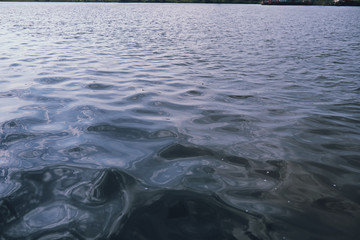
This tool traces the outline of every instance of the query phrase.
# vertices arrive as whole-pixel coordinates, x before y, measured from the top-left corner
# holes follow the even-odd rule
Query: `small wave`
[[[107,85],[98,83],[94,83],[87,85],[88,88],[94,90],[104,90],[108,89],[112,87],[111,85]]]
[[[42,78],[38,78],[33,80],[42,84],[51,85],[60,83],[65,82],[71,80],[70,78],[66,77],[44,77]]]

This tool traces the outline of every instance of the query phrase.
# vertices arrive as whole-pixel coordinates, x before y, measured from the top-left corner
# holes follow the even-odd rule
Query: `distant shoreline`
[[[289,6],[295,6],[299,5],[304,6],[322,6],[320,5],[327,6],[360,6],[360,0],[316,0],[308,1],[296,0],[292,1],[290,0],[286,1],[270,0],[4,0],[6,1],[0,0],[0,2],[72,2],[103,3],[107,3],[105,2],[112,3],[202,3],[207,4],[205,3],[216,4],[259,4],[273,6],[285,5]]]

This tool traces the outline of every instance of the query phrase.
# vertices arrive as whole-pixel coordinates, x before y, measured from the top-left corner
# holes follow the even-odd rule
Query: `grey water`
[[[53,3],[12,3],[0,2],[0,240],[29,239],[86,239],[177,240],[181,239],[232,240],[277,239],[281,240],[358,239],[360,213],[360,7],[230,5],[202,4]]]

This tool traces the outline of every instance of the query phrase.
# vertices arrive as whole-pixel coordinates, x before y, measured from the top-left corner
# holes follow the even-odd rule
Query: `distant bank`
[[[360,0],[4,0],[0,0],[0,2],[60,2],[143,2],[166,3],[206,3],[243,4],[252,4],[273,5],[322,5],[345,6],[360,6]]]
[[[260,3],[263,5],[314,5],[314,2],[312,1],[300,1],[284,0],[264,0]]]
[[[261,3],[263,5],[324,5],[343,6],[360,6],[360,0],[262,0]]]

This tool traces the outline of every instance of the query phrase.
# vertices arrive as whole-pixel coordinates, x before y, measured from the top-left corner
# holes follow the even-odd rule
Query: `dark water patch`
[[[246,167],[249,167],[250,166],[249,162],[246,158],[235,156],[226,156],[222,158],[223,161],[228,162],[232,164],[238,165]]]
[[[0,213],[2,217],[1,216],[0,223],[1,228],[13,220],[14,216],[14,213],[9,204],[8,201],[4,200],[0,200]]]
[[[270,108],[272,109],[267,109],[267,111],[268,111],[270,115],[275,116],[280,116],[286,114],[287,111],[284,109],[274,108]]]
[[[37,58],[23,58],[25,59],[20,59],[19,61],[28,63],[33,62],[35,62],[39,59]]]
[[[124,190],[134,184],[135,182],[134,180],[128,177],[125,177],[118,172],[110,170],[111,171],[103,171],[99,173],[97,177],[94,181],[90,183],[86,183],[73,188],[70,195],[72,199],[86,204],[97,205],[104,204],[112,199],[117,198],[122,195]],[[124,201],[127,199],[121,199]]]
[[[360,144],[355,144],[357,143],[352,144],[346,143],[348,144],[334,143],[330,143],[328,144],[322,144],[323,147],[330,150],[334,150],[349,151],[355,151],[360,149]]]
[[[127,101],[142,101],[144,98],[154,96],[156,95],[153,93],[139,93],[135,94],[126,98]]]
[[[98,83],[94,83],[87,85],[88,88],[94,90],[104,90],[108,89],[112,87],[111,85],[107,85]]]
[[[355,183],[349,183],[347,184],[343,184],[345,185],[341,186],[341,192],[343,196],[344,196],[351,201],[357,204],[357,208],[359,211],[360,205],[360,193],[358,185]],[[360,212],[359,214],[358,212],[356,216],[360,216]]]
[[[253,169],[254,173],[259,174],[260,174],[261,178],[278,181],[284,180],[288,171],[289,171],[288,167],[285,161],[279,160],[268,160],[263,163],[259,163],[254,161],[250,162],[254,165]]]
[[[17,133],[21,133],[27,129],[30,127],[28,126],[44,124],[45,122],[44,120],[36,118],[29,118],[21,117],[23,118],[19,118],[6,121],[1,124],[1,128],[0,132],[2,132],[6,134]]]
[[[75,62],[83,60],[86,60],[86,58],[74,58],[71,56],[59,56],[59,59],[56,61],[63,62]]]
[[[235,99],[240,99],[238,100],[247,99],[254,97],[255,96],[249,95],[228,95],[228,97]]]
[[[149,121],[146,120],[146,119],[131,117],[122,117],[120,118],[116,118],[111,120],[112,123],[117,124],[123,124],[130,125],[134,124],[135,125],[152,126],[156,123]]]
[[[331,164],[318,163],[310,162],[306,162],[306,168],[307,170],[318,183],[319,181],[319,185],[323,187],[321,191],[330,191],[325,195],[333,197],[336,196],[335,193],[340,193],[344,195],[344,186],[349,185],[353,185],[354,181],[356,182],[360,181],[359,176],[353,174],[358,174],[358,171],[354,171],[348,168],[347,169],[338,164],[333,163]],[[356,188],[355,186],[352,186],[352,190]]]
[[[33,138],[35,135],[31,133],[15,133],[11,134],[7,134],[1,142],[2,144],[6,144],[11,143],[16,141],[25,140],[31,138]]]
[[[153,76],[150,74],[146,73],[143,73],[139,74],[135,74],[134,77],[140,79],[148,79],[149,77],[149,79]],[[153,70],[156,71],[158,70]]]
[[[37,76],[42,76],[51,75],[51,73],[49,72],[42,72],[37,74],[39,75]]]
[[[25,126],[18,120],[9,120],[11,121],[7,121],[3,123],[2,122],[1,128],[2,126],[2,130],[3,130],[11,128],[22,128]]]
[[[169,116],[169,114],[167,112],[154,109],[154,110],[147,108],[136,108],[131,111],[139,115],[143,115],[156,116]]]
[[[228,196],[230,196],[241,199],[264,199],[266,196],[267,192],[259,190],[254,189],[250,189],[240,190],[241,189],[235,190],[230,190],[230,189],[225,191]]]
[[[170,146],[169,146],[164,149],[160,151],[159,156],[169,160],[184,158],[189,158],[193,157],[206,156],[212,155],[212,152],[206,149],[204,149],[197,147],[191,146],[187,146],[180,144],[174,144]]]
[[[356,168],[360,170],[360,155],[345,155],[341,156],[349,165]]]
[[[110,100],[114,98],[114,94],[108,93],[110,94],[82,94],[78,96],[89,98],[97,99]]]
[[[20,78],[24,75],[19,74],[15,74],[13,75],[9,75],[9,78],[13,79]]]
[[[277,223],[273,224],[275,229],[283,229],[283,236],[287,239],[303,239],[304,234],[310,239],[317,239],[321,240],[332,239],[339,239],[344,240],[356,238],[356,234],[353,234],[357,231],[354,231],[355,225],[352,221],[356,221],[356,217],[352,219],[345,215],[340,215],[336,218],[334,218],[334,213],[330,213],[322,211],[310,209],[304,209],[304,211],[291,211],[289,208],[289,212],[294,218],[290,218],[280,227]],[[277,216],[274,221],[284,221],[284,218],[281,216]],[[303,235],[300,238],[299,234]],[[313,221],[308,221],[311,219]]]
[[[44,103],[55,103],[55,105],[50,106],[47,106],[47,108],[51,108],[56,106],[60,107],[64,106],[60,104],[65,104],[70,103],[76,101],[76,99],[70,98],[66,98],[47,96],[39,94],[27,94],[21,97],[28,100],[33,100],[37,102]],[[29,107],[29,105],[21,108],[22,109],[30,108]],[[36,105],[35,108],[37,107]]]
[[[204,93],[202,91],[194,90],[189,90],[187,91],[182,95],[187,96],[202,96]]]
[[[67,81],[71,80],[71,78],[65,77],[45,77],[41,78],[34,79],[34,81],[35,81],[42,84],[49,85],[57,84]]]
[[[105,134],[110,137],[115,138],[126,139],[133,140],[137,139],[139,140],[148,138],[149,134],[149,132],[142,129],[137,128],[123,127],[118,127],[113,125],[105,124],[98,124],[100,125],[96,125],[87,127],[87,131]]]
[[[327,119],[333,122],[346,123],[360,124],[360,120],[359,119],[350,117],[342,116],[333,115],[331,116],[327,115],[329,116],[323,116],[324,119]]]
[[[40,240],[73,240],[82,240],[82,238],[81,238],[76,235],[72,234],[68,232],[64,233],[58,232],[60,233],[56,233],[56,230],[54,233],[44,234],[37,239]]]
[[[194,109],[194,107],[193,105],[189,105],[178,103],[176,103],[168,101],[152,101],[148,103],[148,104],[155,107],[163,108],[167,108],[179,111],[186,111]]]
[[[155,239],[159,240],[164,239],[180,239],[232,239],[263,239],[264,233],[260,231],[252,232],[251,225],[251,221],[249,221],[249,217],[239,212],[234,211],[234,209],[224,207],[217,199],[210,196],[201,195],[187,191],[167,191],[159,195],[155,195],[153,203],[136,209],[132,214],[121,232],[121,237],[125,239]]]
[[[119,75],[122,73],[118,71],[113,71],[97,70],[89,70],[86,72],[90,75],[97,76],[108,76]]]
[[[99,170],[59,166],[24,172],[17,172],[12,174],[9,179],[10,181],[17,182],[18,185],[10,195],[0,197],[0,208],[4,214],[0,223],[0,235],[8,239],[23,239],[27,238],[36,239],[42,238],[47,240],[54,236],[71,236],[73,233],[81,239],[93,239],[108,238],[115,227],[116,231],[121,224],[121,218],[128,210],[128,204],[127,191],[133,187],[136,181],[124,173],[109,169],[107,170]]]
[[[282,168],[286,167],[286,162],[282,160],[267,160],[266,163],[268,163],[268,164],[273,166],[277,168]]]
[[[325,126],[333,128],[333,130],[342,129],[340,130],[346,129],[350,129],[354,128],[353,124],[357,124],[358,122],[359,121],[351,118],[332,116],[310,116],[312,117],[307,117],[301,120],[304,121],[306,125],[315,124],[315,126]]]
[[[258,120],[254,118],[249,116],[232,114],[222,113],[222,111],[204,111],[202,114],[203,116],[199,118],[193,120],[194,123],[199,124],[210,124],[222,122],[229,123],[237,123],[246,122],[250,123],[257,122]]]
[[[22,65],[18,63],[12,63],[14,64],[10,64],[9,67],[18,67]]]
[[[121,171],[113,169],[95,169],[65,166],[53,166],[35,170],[12,172],[9,176],[8,182],[14,182],[13,189],[10,193],[0,198],[0,207],[2,215],[0,222],[0,235],[7,239],[56,239],[65,236],[76,236],[80,239],[184,239],[235,239],[268,239],[268,235],[261,219],[228,206],[214,195],[196,193],[188,190],[181,190],[149,189],[129,175]]]
[[[280,180],[281,179],[281,175],[279,171],[263,170],[255,170],[255,172],[259,173],[267,177],[269,177],[273,178],[277,180]]]
[[[310,166],[314,167],[312,168],[313,170],[324,171],[331,173],[335,176],[343,175],[346,174],[350,173],[349,171],[343,168],[335,166],[329,165],[322,163],[311,162],[307,162],[308,167],[309,166]]]
[[[233,133],[240,132],[241,130],[240,128],[236,127],[233,125],[229,125],[225,126],[216,128],[213,129],[218,132]]]
[[[326,136],[326,135],[330,136],[334,135],[338,135],[342,134],[342,132],[332,129],[310,129],[306,131],[308,131],[308,132],[313,134],[322,135]]]
[[[15,97],[18,95],[13,91],[8,91],[6,92],[0,92],[0,98],[10,98]]]
[[[325,197],[326,198],[317,199],[317,200],[313,202],[313,207],[326,211],[328,211],[338,213],[348,214],[359,213],[360,211],[360,210],[359,206],[353,203],[340,199]]]

